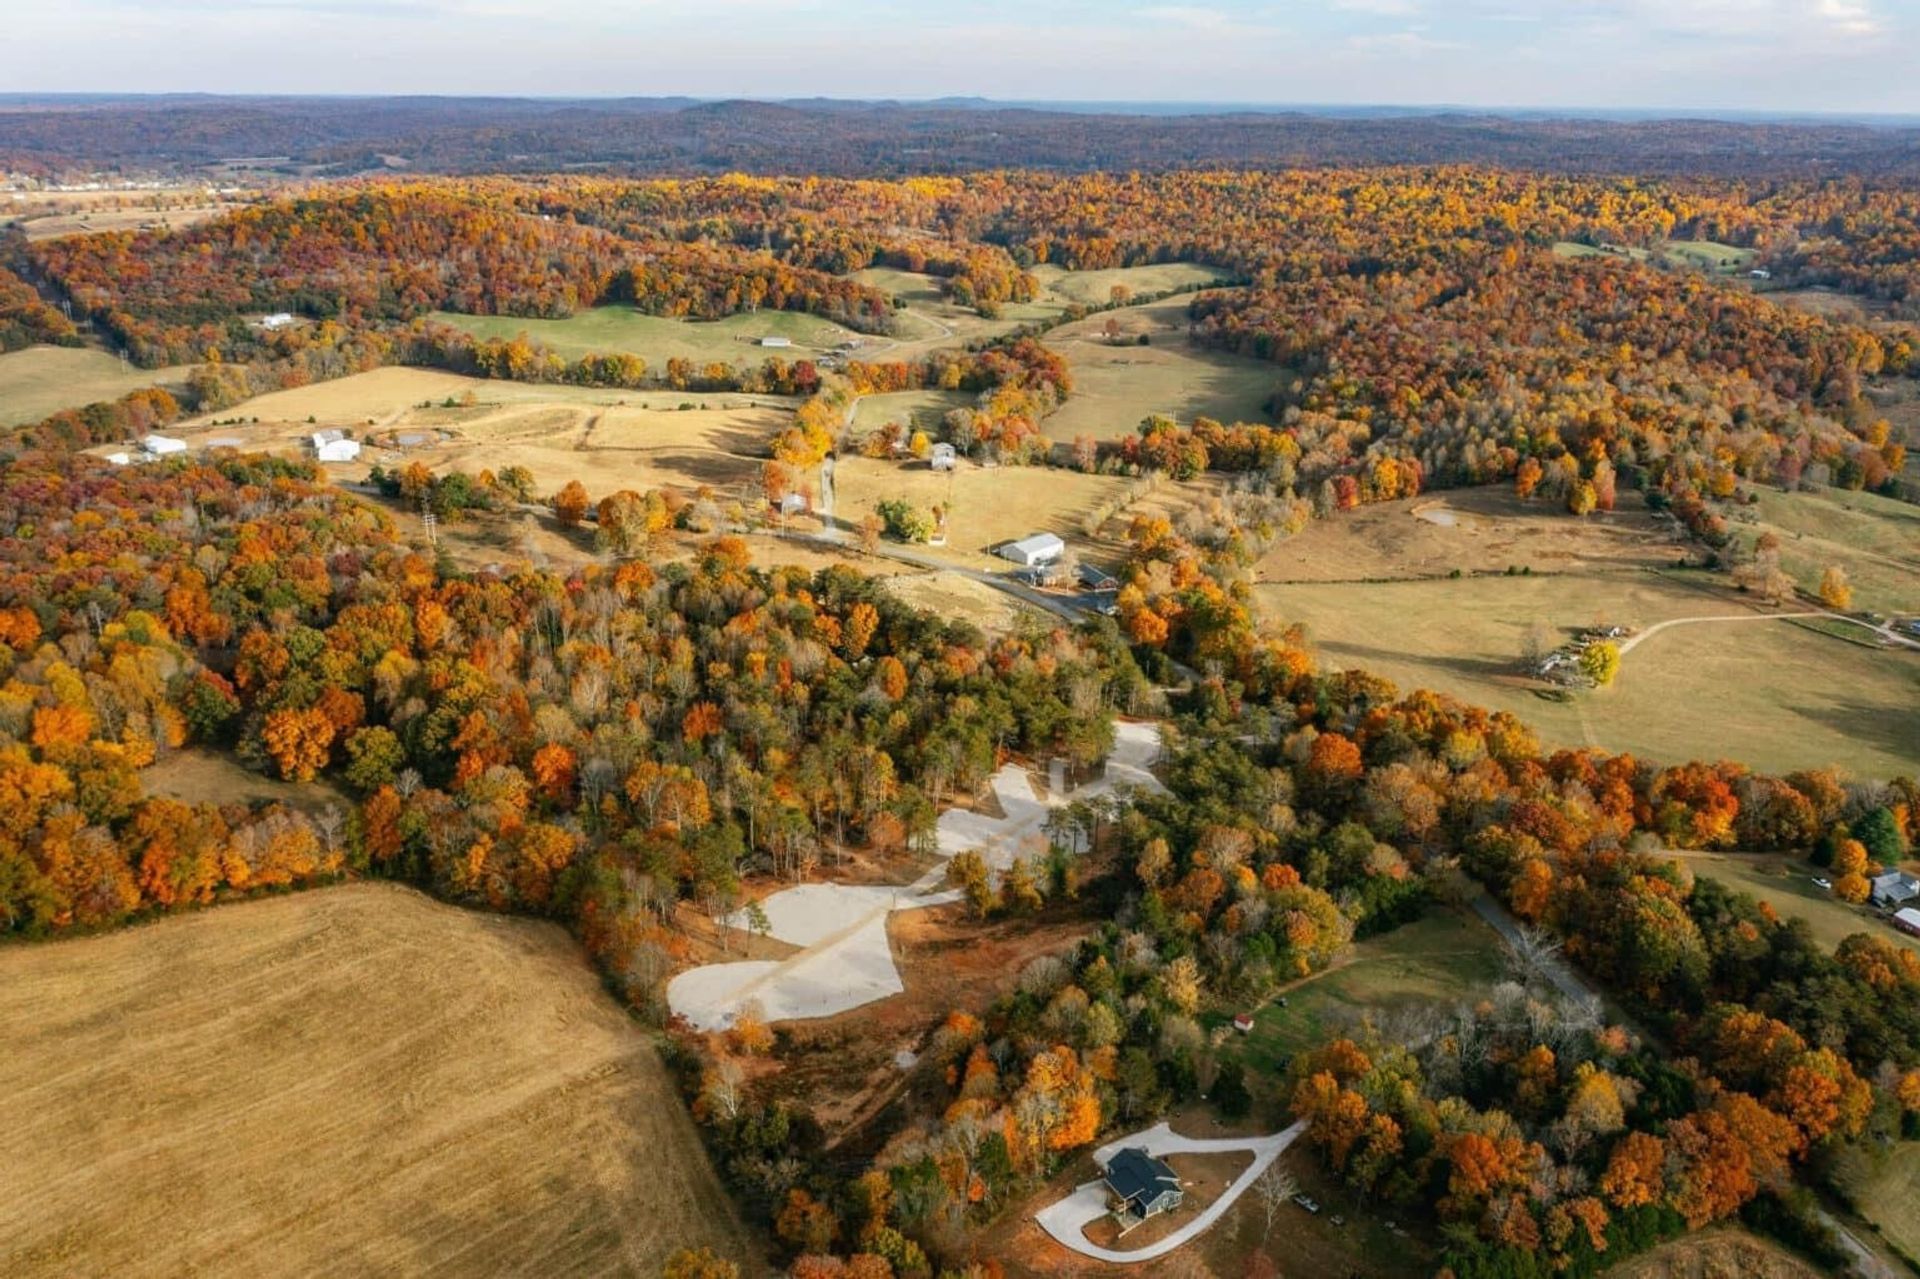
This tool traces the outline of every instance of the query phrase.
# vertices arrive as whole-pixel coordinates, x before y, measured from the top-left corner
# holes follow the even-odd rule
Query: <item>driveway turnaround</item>
[[[1075,1252],[1094,1259],[1119,1264],[1138,1263],[1164,1256],[1200,1235],[1216,1223],[1279,1155],[1306,1129],[1302,1121],[1277,1134],[1259,1138],[1194,1139],[1175,1134],[1166,1123],[1104,1145],[1095,1152],[1096,1162],[1102,1166],[1123,1147],[1144,1147],[1152,1155],[1249,1152],[1254,1156],[1251,1165],[1210,1205],[1180,1229],[1150,1245],[1131,1250],[1113,1250],[1094,1245],[1086,1237],[1084,1228],[1107,1213],[1107,1195],[1103,1181],[1084,1182],[1073,1193],[1036,1214],[1035,1221],[1054,1239]]]
[[[667,985],[670,1010],[700,1030],[725,1030],[750,1005],[767,1023],[832,1016],[904,991],[890,948],[886,922],[889,914],[959,901],[959,892],[943,889],[947,869],[942,862],[911,886],[805,884],[773,894],[761,902],[771,937],[802,949],[783,960],[709,964],[680,973]],[[978,850],[994,872],[1004,872],[1017,858],[1046,851],[1046,818],[1071,799],[1099,796],[1122,786],[1160,789],[1150,769],[1161,751],[1161,732],[1155,723],[1116,723],[1116,741],[1104,774],[1069,795],[1038,796],[1025,770],[1010,764],[993,775],[991,783],[1003,817],[949,809],[937,822],[938,851],[944,858]],[[749,926],[745,911],[727,917],[726,925],[745,932]]]

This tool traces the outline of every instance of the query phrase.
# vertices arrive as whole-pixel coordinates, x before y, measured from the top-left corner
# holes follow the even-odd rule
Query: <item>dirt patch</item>
[[[673,1248],[705,1243],[747,1261],[754,1251],[651,1044],[607,997],[566,933],[552,925],[465,912],[392,885],[358,884],[213,909],[106,936],[0,950],[0,1128],[9,1133],[9,1158],[0,1169],[0,1269],[10,1275],[654,1273]]]
[[[253,805],[278,802],[309,814],[331,808],[346,812],[353,802],[328,780],[299,783],[282,781],[248,770],[229,757],[211,751],[184,749],[168,753],[139,775],[145,793],[196,803]]]
[[[1622,1279],[1814,1279],[1820,1272],[1773,1243],[1736,1229],[1712,1229],[1664,1244],[1644,1255],[1621,1264],[1610,1273]]]

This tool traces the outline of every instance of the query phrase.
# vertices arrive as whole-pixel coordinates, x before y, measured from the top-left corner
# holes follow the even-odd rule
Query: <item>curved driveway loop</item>
[[[1194,1139],[1175,1134],[1165,1122],[1142,1132],[1105,1144],[1095,1152],[1096,1163],[1103,1166],[1120,1148],[1142,1146],[1151,1154],[1252,1152],[1254,1161],[1215,1201],[1181,1229],[1155,1243],[1131,1250],[1117,1251],[1096,1246],[1085,1237],[1084,1228],[1107,1213],[1107,1196],[1103,1181],[1083,1183],[1072,1194],[1036,1214],[1035,1221],[1055,1240],[1081,1255],[1116,1264],[1138,1263],[1164,1256],[1205,1232],[1225,1213],[1279,1155],[1305,1130],[1306,1122],[1302,1120],[1282,1132],[1263,1138]]]

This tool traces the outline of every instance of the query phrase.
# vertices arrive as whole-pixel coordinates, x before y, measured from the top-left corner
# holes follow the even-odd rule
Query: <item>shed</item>
[[[1126,1147],[1115,1153],[1103,1170],[1103,1179],[1113,1198],[1115,1216],[1137,1222],[1178,1207],[1184,1198],[1179,1179],[1166,1162],[1153,1156],[1143,1147]]]
[[[1001,546],[997,553],[1002,558],[1027,566],[1037,566],[1050,563],[1060,558],[1065,552],[1065,544],[1061,538],[1051,533],[1039,533]]]
[[[759,345],[764,348],[786,348],[792,346],[792,339],[782,336],[764,336],[759,339]]]
[[[131,462],[131,458],[129,454],[125,452],[114,452],[106,455],[106,460],[111,464],[118,466],[123,466],[127,465]]]
[[[265,330],[276,330],[291,326],[296,318],[290,313],[280,312],[265,315],[258,322],[259,327]]]
[[[1768,280],[1772,277],[1770,270],[1763,268],[1754,268],[1749,273],[1751,278],[1759,280]]]
[[[153,456],[161,456],[186,452],[187,446],[184,440],[150,433],[142,439],[141,446],[144,451]]]
[[[957,461],[957,453],[954,445],[944,442],[933,444],[928,460],[932,469],[938,471],[951,471],[955,469]]]
[[[1894,926],[1903,932],[1914,935],[1920,936],[1920,911],[1910,907],[1900,909],[1894,914],[1893,919]]]
[[[329,428],[311,434],[310,439],[313,448],[317,451],[328,444],[340,441],[346,438],[344,431],[339,429]]]
[[[1233,1019],[1233,1025],[1236,1030],[1242,1033],[1250,1033],[1255,1026],[1255,1019],[1251,1014],[1243,1012],[1235,1015]]]
[[[352,462],[360,456],[361,446],[357,441],[341,438],[316,446],[315,453],[317,460],[324,462]]]

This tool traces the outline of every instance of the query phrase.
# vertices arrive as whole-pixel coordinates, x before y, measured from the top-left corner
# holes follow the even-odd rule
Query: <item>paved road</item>
[[[1068,1248],[1090,1258],[1120,1264],[1144,1262],[1168,1254],[1209,1229],[1306,1128],[1305,1120],[1277,1134],[1260,1138],[1194,1139],[1175,1134],[1165,1122],[1147,1130],[1109,1143],[1095,1151],[1095,1161],[1102,1166],[1123,1147],[1143,1146],[1153,1155],[1188,1153],[1252,1152],[1252,1163],[1215,1201],[1182,1228],[1152,1244],[1123,1252],[1096,1246],[1085,1237],[1084,1228],[1107,1213],[1107,1195],[1103,1181],[1084,1182],[1072,1194],[1037,1213],[1035,1220],[1049,1235]]]
[[[1569,999],[1577,1001],[1600,1001],[1601,997],[1564,959],[1556,955],[1542,964],[1545,974],[1554,986]],[[1472,898],[1474,910],[1511,945],[1518,945],[1521,925],[1491,894],[1483,890]]]

